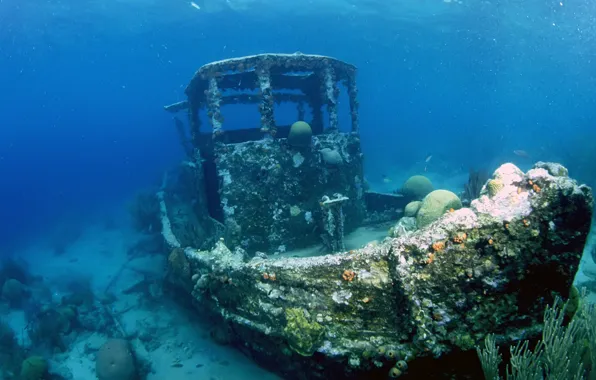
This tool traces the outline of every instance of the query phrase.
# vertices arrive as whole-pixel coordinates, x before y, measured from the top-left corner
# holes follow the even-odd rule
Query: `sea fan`
[[[470,169],[468,181],[464,186],[464,191],[462,195],[462,203],[467,206],[471,203],[472,200],[477,199],[480,195],[482,188],[489,178],[488,172],[484,170],[478,170]]]

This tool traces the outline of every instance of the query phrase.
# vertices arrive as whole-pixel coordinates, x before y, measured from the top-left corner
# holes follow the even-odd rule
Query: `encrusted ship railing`
[[[356,78],[356,67],[331,57],[297,53],[293,54],[263,54],[223,60],[204,65],[196,72],[185,91],[188,100],[172,104],[164,107],[169,112],[188,110],[192,140],[197,146],[200,127],[199,111],[205,107],[213,135],[216,139],[223,135],[224,122],[220,107],[227,104],[258,104],[261,117],[261,131],[264,136],[275,136],[278,131],[273,112],[274,103],[293,102],[297,104],[298,120],[304,120],[305,105],[309,105],[312,111],[312,122],[313,130],[322,129],[323,121],[322,107],[326,106],[329,117],[328,124],[331,131],[339,130],[339,122],[337,107],[339,92],[338,84],[343,83],[346,87],[349,99],[351,118],[351,131],[357,133],[359,128]],[[299,91],[299,94],[279,92],[281,91]],[[253,91],[257,94],[236,93]]]

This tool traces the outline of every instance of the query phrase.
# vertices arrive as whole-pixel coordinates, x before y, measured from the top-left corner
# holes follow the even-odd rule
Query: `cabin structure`
[[[196,190],[204,194],[204,210],[196,209],[221,224],[226,244],[231,248],[240,247],[253,254],[258,251],[271,253],[302,248],[323,242],[331,253],[345,249],[343,236],[361,225],[366,216],[365,203],[365,187],[359,131],[356,67],[331,57],[297,53],[293,54],[263,54],[223,60],[203,65],[194,75],[185,90],[186,100],[163,107],[171,113],[187,112],[187,123],[176,115],[175,122],[190,163],[200,184]],[[260,122],[259,127],[243,126],[230,128],[222,116],[222,105],[246,104],[258,107]],[[275,120],[274,109],[282,103],[295,104],[295,124],[282,126]],[[349,103],[350,126],[339,128],[338,101],[341,89],[345,89]],[[293,138],[298,134],[306,135],[307,143],[294,143]]]

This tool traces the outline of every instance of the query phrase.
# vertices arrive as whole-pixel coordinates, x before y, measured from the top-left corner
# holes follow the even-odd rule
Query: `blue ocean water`
[[[160,107],[182,98],[184,87],[198,66],[214,60],[263,52],[302,52],[330,55],[356,65],[362,99],[362,136],[370,181],[386,172],[399,171],[433,154],[432,163],[456,169],[488,165],[505,160],[521,161],[511,151],[518,149],[527,151],[532,160],[558,160],[569,166],[573,174],[585,181],[593,181],[593,141],[596,134],[594,84],[594,5],[586,0],[561,4],[557,1],[448,3],[431,1],[392,8],[380,2],[331,2],[327,5],[281,6],[255,0],[236,10],[198,11],[187,2],[123,1],[110,5],[99,2],[46,1],[38,5],[8,1],[0,2],[2,116],[0,145],[4,198],[2,242],[27,241],[61,219],[93,215],[128,197],[143,185],[151,184],[159,173],[182,155],[167,114]]]
[[[448,189],[459,190],[467,178],[469,168],[485,168],[491,171],[504,162],[513,162],[526,170],[536,161],[558,161],[568,167],[573,178],[596,186],[596,3],[589,0],[537,1],[432,0],[399,2],[352,0],[328,0],[293,2],[282,0],[205,0],[201,2],[151,0],[91,1],[62,0],[32,1],[0,0],[0,159],[2,214],[0,229],[0,255],[26,259],[32,250],[40,253],[36,259],[52,261],[54,256],[38,252],[54,245],[76,246],[82,260],[102,260],[96,245],[84,246],[82,237],[97,237],[96,225],[111,225],[102,247],[105,251],[113,250],[114,230],[128,226],[127,206],[139,190],[158,187],[164,171],[176,165],[183,156],[171,118],[162,106],[185,99],[183,90],[197,68],[214,60],[267,52],[321,54],[338,58],[358,66],[362,147],[365,157],[365,175],[372,188],[391,192],[410,175],[422,172]],[[227,119],[239,124],[255,115],[229,112]]]

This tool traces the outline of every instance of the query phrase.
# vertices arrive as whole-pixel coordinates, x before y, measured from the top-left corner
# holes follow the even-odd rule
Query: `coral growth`
[[[462,204],[458,196],[452,192],[445,190],[435,190],[426,196],[422,202],[422,204],[417,214],[416,219],[418,228],[424,227],[435,221],[451,209],[456,210],[461,208]]]
[[[96,371],[98,380],[135,380],[137,377],[137,370],[134,356],[127,341],[120,339],[109,339],[102,345],[97,354],[96,365]]]
[[[568,305],[579,302],[579,294],[576,298],[564,303],[558,296],[551,306],[547,306],[544,315],[542,338],[532,351],[528,341],[520,342],[515,346],[510,348],[510,356],[506,371],[508,379],[592,379],[596,370],[595,354],[596,348],[596,305],[588,303],[585,297],[579,308],[575,305],[577,313],[569,322],[565,321]],[[499,367],[503,359],[498,349],[494,335],[488,335],[485,339],[483,350],[478,347],[477,351],[486,380],[499,379]]]
[[[312,142],[312,131],[311,126],[307,123],[303,121],[297,121],[291,126],[288,138],[287,140],[289,145],[293,147],[309,147]]]
[[[501,179],[495,178],[496,179],[492,179],[487,182],[487,187],[488,193],[490,197],[494,197],[498,192],[504,188],[504,185]]]
[[[404,217],[415,217],[419,210],[423,202],[419,201],[413,201],[408,203],[404,209]]]
[[[407,179],[403,185],[402,184],[401,193],[407,198],[413,200],[421,200],[430,193],[434,190],[432,183],[427,177],[420,175],[416,175]]]
[[[324,331],[324,328],[316,321],[310,321],[307,317],[308,312],[300,308],[289,308],[285,310],[285,315],[287,323],[283,331],[289,345],[297,354],[304,356],[311,356],[318,347]]]
[[[481,192],[482,188],[489,178],[489,174],[484,170],[478,170],[470,169],[468,181],[464,186],[464,190],[462,196],[462,202],[465,206],[469,206],[471,201],[479,197]]]

